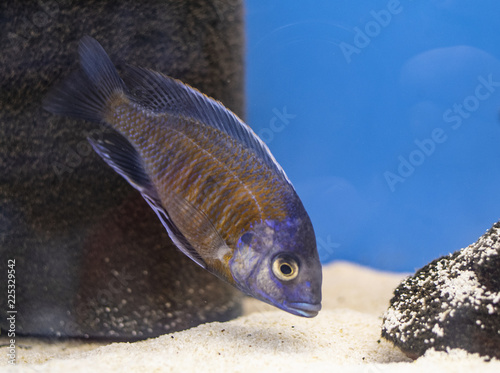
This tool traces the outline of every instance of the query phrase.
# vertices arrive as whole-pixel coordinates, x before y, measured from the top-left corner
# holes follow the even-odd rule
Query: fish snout
[[[283,306],[285,310],[291,313],[296,315],[310,318],[315,317],[322,308],[321,303],[296,302],[285,302]]]

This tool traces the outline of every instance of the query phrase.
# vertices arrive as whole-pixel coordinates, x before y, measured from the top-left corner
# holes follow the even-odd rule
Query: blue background
[[[247,121],[265,141],[294,184],[314,224],[321,261],[347,260],[381,269],[400,271],[413,271],[436,258],[464,247],[475,241],[500,218],[500,2],[496,0],[474,2],[463,0],[410,1],[274,1],[246,0],[247,41]],[[420,150],[416,142],[427,144],[427,154]],[[399,177],[396,182],[388,183],[387,174]],[[435,130],[442,134],[432,140]],[[489,80],[495,84],[480,83]]]

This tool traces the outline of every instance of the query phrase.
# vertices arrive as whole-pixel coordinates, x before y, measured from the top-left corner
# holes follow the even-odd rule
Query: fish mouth
[[[300,302],[285,302],[284,306],[287,311],[295,315],[311,318],[316,316],[321,309],[321,303],[317,303],[313,304],[314,303]]]

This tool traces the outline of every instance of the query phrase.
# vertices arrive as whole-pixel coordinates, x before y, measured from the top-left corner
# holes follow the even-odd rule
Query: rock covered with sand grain
[[[402,282],[395,291],[389,308],[384,316],[382,336],[392,342],[410,357],[416,358],[422,355],[430,348],[441,351],[458,348],[485,356],[500,358],[500,222],[498,222],[475,243],[461,250],[433,261]]]

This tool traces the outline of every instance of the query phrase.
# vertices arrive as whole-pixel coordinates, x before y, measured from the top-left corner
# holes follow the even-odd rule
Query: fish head
[[[249,295],[293,314],[305,317],[315,317],[321,308],[321,295],[322,269],[317,250],[315,237],[311,222],[307,216],[304,218],[296,218],[283,221],[273,221],[267,220],[254,225],[251,229],[243,233],[240,237],[234,254],[229,263],[229,267],[237,287],[244,292]]]

